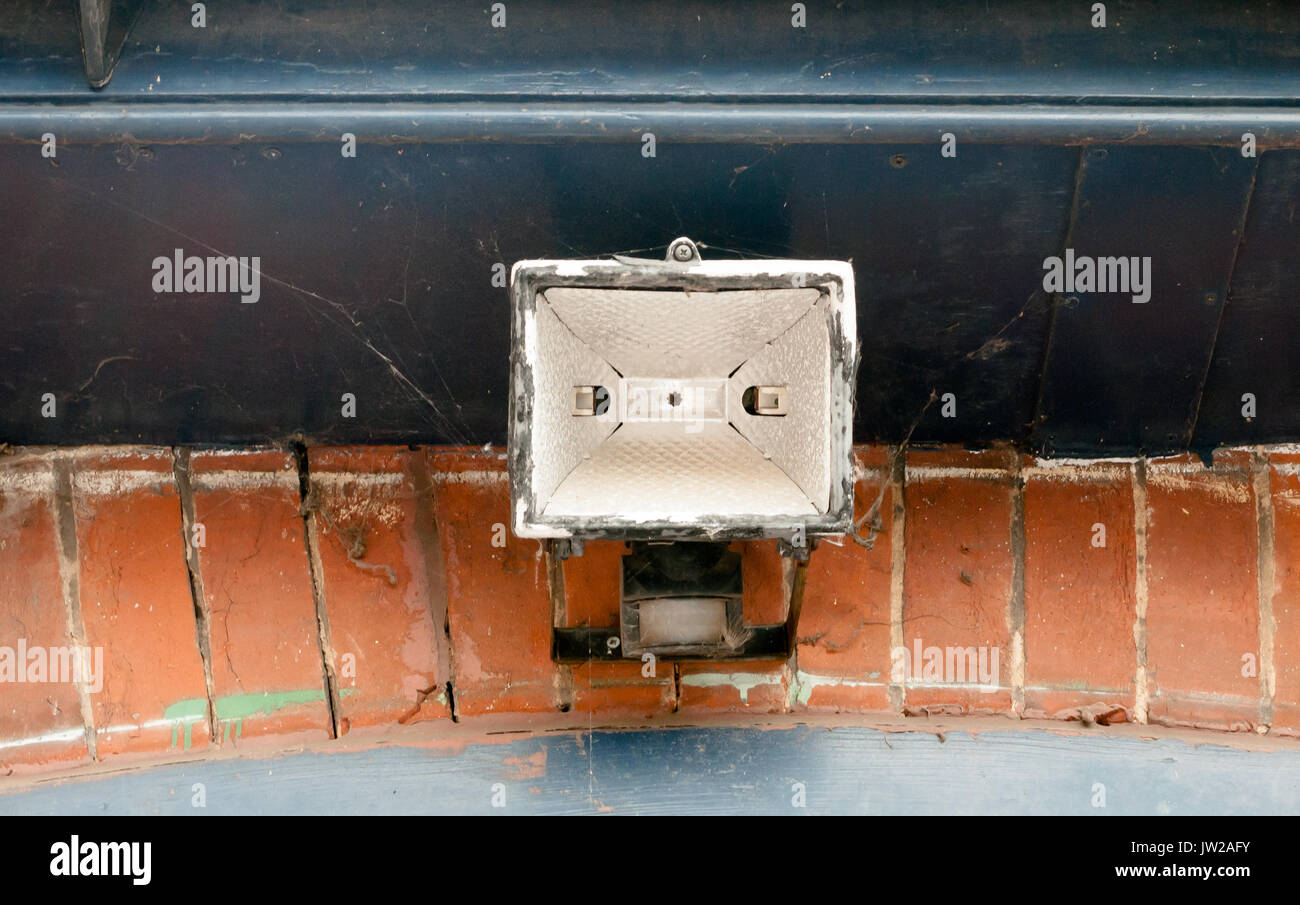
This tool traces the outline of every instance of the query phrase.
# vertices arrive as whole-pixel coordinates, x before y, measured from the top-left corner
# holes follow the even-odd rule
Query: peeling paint
[[[1107,481],[1126,482],[1130,480],[1131,464],[1094,464],[1083,462],[1054,462],[1050,460],[1038,460],[1039,466],[1024,469],[1022,473],[1025,477],[1040,480],[1055,480],[1076,483],[1094,483]]]
[[[0,491],[12,493],[48,494],[53,492],[55,484],[53,471],[36,471],[0,470]]]
[[[1243,504],[1251,501],[1251,488],[1242,481],[1228,478],[1200,469],[1196,472],[1180,470],[1170,474],[1163,466],[1151,466],[1147,473],[1146,482],[1148,487],[1154,487],[1164,491],[1195,491],[1208,494],[1218,502]]]
[[[435,480],[442,483],[458,483],[480,485],[489,485],[506,482],[508,478],[508,472],[504,470],[469,470],[456,472],[437,472],[434,476]]]
[[[544,779],[547,774],[547,762],[548,756],[546,748],[542,748],[527,757],[521,756],[506,757],[503,764],[509,769],[515,780],[536,779]]]
[[[192,473],[191,482],[195,489],[204,491],[246,489],[280,488],[296,492],[300,489],[298,472],[289,470],[272,471],[214,470],[214,471]]]
[[[985,467],[929,466],[914,466],[908,465],[904,476],[908,482],[931,480],[957,479],[980,480],[1009,480],[1012,472],[1007,468]]]
[[[166,471],[138,470],[117,470],[76,472],[73,476],[73,486],[77,493],[89,495],[120,495],[141,489],[159,489],[163,487],[172,488],[175,483],[170,469]]]
[[[388,485],[401,484],[405,479],[405,475],[399,472],[371,472],[367,473],[340,471],[322,471],[313,469],[311,473],[311,480],[331,487],[344,486],[355,484],[366,485]]]

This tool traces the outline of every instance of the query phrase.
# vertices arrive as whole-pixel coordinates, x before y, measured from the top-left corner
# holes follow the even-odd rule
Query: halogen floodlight
[[[520,261],[512,270],[513,331],[509,445],[514,532],[532,538],[720,539],[845,533],[852,522],[851,432],[857,348],[852,270],[846,262],[781,260],[701,262],[690,240],[677,240],[667,260]]]
[[[513,319],[509,441],[512,519],[516,536],[547,539],[553,560],[580,553],[585,538],[635,541],[624,561],[622,627],[575,638],[556,628],[557,657],[628,656],[647,650],[670,656],[759,656],[791,645],[808,548],[816,536],[849,532],[853,520],[852,425],[857,349],[852,268],[847,262],[782,260],[703,262],[690,239],[677,239],[663,261],[637,259],[520,261],[513,266],[511,281]],[[780,537],[785,553],[798,561],[786,625],[746,627],[740,614],[740,554],[725,549],[728,541]]]

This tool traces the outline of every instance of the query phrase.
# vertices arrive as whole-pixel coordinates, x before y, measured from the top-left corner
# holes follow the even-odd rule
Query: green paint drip
[[[293,705],[325,700],[325,693],[321,688],[286,692],[232,695],[216,699],[215,713],[217,720],[240,720],[261,713],[268,715],[275,711]]]
[[[826,676],[807,673],[796,669],[791,683],[790,696],[791,702],[797,701],[803,705],[807,705],[815,688],[821,686],[868,687],[877,686],[879,682],[844,677]],[[867,680],[874,680],[879,678],[879,672],[873,672],[868,675]]]
[[[325,692],[319,688],[286,692],[245,694],[225,696],[215,701],[215,714],[217,721],[223,723],[223,741],[231,741],[232,724],[236,742],[242,735],[242,723],[245,718],[261,713],[268,715],[282,708],[325,700]],[[205,698],[190,698],[175,703],[164,710],[164,719],[173,720],[171,746],[176,748],[180,726],[184,726],[184,749],[189,750],[192,744],[192,724],[206,717],[207,703]],[[342,698],[354,693],[356,689],[344,689],[339,693]]]
[[[184,728],[184,750],[190,750],[192,743],[192,724],[206,717],[206,699],[200,698],[181,700],[164,710],[164,718],[172,721],[171,747],[176,747],[178,739],[178,730],[183,724]]]

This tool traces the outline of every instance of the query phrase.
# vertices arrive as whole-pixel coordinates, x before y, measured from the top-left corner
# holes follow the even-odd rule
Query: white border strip
[[[206,722],[206,715],[197,714],[173,719],[162,718],[150,720],[137,724],[124,724],[98,728],[95,732],[97,736],[110,736],[114,734],[133,733],[149,729],[164,728],[171,729],[193,723]],[[78,727],[74,729],[62,730],[14,740],[0,741],[0,750],[84,740],[86,734],[84,728]]]

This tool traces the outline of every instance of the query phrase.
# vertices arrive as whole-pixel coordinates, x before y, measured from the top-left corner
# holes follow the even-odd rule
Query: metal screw
[[[687,263],[701,260],[696,244],[689,237],[678,237],[671,242],[668,247],[667,260],[679,263]]]

